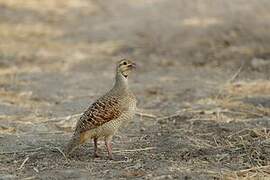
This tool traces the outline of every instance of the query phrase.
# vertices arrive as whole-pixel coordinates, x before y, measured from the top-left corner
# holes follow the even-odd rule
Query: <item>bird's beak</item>
[[[132,62],[129,66],[130,68],[135,69],[136,69],[136,63]]]

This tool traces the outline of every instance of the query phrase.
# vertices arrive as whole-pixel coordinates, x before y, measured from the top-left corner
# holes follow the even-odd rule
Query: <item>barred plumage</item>
[[[112,155],[111,142],[112,137],[119,128],[122,123],[130,119],[134,116],[136,108],[136,99],[132,92],[128,89],[128,81],[127,79],[130,71],[134,69],[135,65],[132,61],[124,59],[119,61],[117,65],[116,72],[115,85],[110,91],[100,98],[89,107],[83,114],[78,121],[75,130],[74,134],[71,140],[66,149],[66,153],[69,154],[79,145],[83,143],[89,139],[94,139],[94,155],[97,156],[97,142],[98,138],[104,137],[106,145],[110,159],[112,159]]]

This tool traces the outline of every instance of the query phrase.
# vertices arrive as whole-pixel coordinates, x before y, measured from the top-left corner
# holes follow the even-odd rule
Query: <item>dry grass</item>
[[[208,27],[206,26],[216,25],[222,23],[220,20],[214,17],[203,18],[197,17],[191,17],[193,18],[184,19],[183,21],[183,25],[186,26],[202,27]]]
[[[245,102],[244,99],[248,97],[251,98],[259,98],[257,97],[265,98],[269,97],[270,85],[269,81],[254,81],[252,82],[244,82],[228,83],[224,86],[223,86],[219,93],[223,92],[221,96],[220,94],[213,98],[208,98],[197,101],[198,104],[202,105],[206,105],[206,108],[200,112],[207,115],[213,114],[211,115],[218,117],[218,120],[229,122],[233,120],[241,121],[245,121],[247,119],[254,118],[258,118],[270,116],[270,107],[265,107],[260,104],[256,105]],[[208,106],[212,107],[209,110],[207,107]]]
[[[32,97],[32,93],[31,91],[25,92],[16,93],[11,91],[2,91],[4,90],[0,91],[1,103],[10,106],[16,106],[19,108],[25,108],[30,110],[30,109],[35,111],[35,109],[41,106],[47,106],[51,105],[49,103],[44,101],[40,101]]]
[[[0,65],[0,73],[5,81],[8,78],[3,76],[15,76],[24,73],[57,72],[61,71],[65,72],[77,64],[79,64],[83,61],[93,61],[101,54],[104,56],[112,56],[116,52],[123,47],[123,43],[120,41],[109,41],[88,43],[84,42],[70,43],[64,43],[53,39],[57,39],[64,35],[64,31],[49,24],[36,23],[34,24],[16,24],[2,23],[0,26],[0,35],[2,42],[0,45],[0,57],[3,61]]]
[[[92,1],[80,0],[75,1],[73,0],[56,0],[58,1],[52,0],[38,0],[40,1],[32,0],[23,1],[21,0],[0,0],[0,5],[4,5],[10,8],[17,9],[27,9],[39,12],[46,13],[64,14],[65,13],[70,9],[83,8],[81,7],[89,9],[87,11],[91,13],[93,13],[97,11],[97,7]]]
[[[31,39],[36,40],[40,38],[54,38],[62,35],[63,33],[61,30],[54,28],[45,24],[40,23],[30,24],[12,24],[4,23],[0,25],[0,34],[1,38],[4,38],[1,40],[10,40],[11,37],[14,41],[20,41],[26,39],[30,40]]]
[[[174,128],[177,128],[176,122],[182,120],[183,118],[187,118],[188,122],[181,122],[186,124],[191,123],[189,126],[194,130],[188,128],[184,130],[189,142],[188,144],[193,146],[193,148],[180,153],[182,158],[191,165],[186,167],[180,166],[179,168],[186,171],[187,169],[194,168],[203,168],[207,170],[200,171],[217,178],[228,179],[265,179],[269,178],[270,170],[269,162],[270,138],[270,129],[259,126],[261,127],[244,128],[251,122],[247,121],[247,117],[251,119],[251,121],[256,119],[248,114],[243,113],[240,117],[234,115],[228,116],[228,111],[224,112],[215,110],[189,110],[177,115],[166,117],[168,122],[164,119],[162,119],[162,124],[174,124]],[[222,166],[222,170],[218,168]]]
[[[262,81],[257,80],[259,81],[247,82],[240,81],[232,84],[227,85],[225,88],[225,89],[230,95],[239,96],[237,97],[250,96],[261,96],[265,95],[269,96],[270,94],[270,81],[260,80]]]
[[[247,119],[258,118],[266,117],[270,115],[270,109],[265,107],[256,106],[242,102],[243,101],[231,98],[211,99],[212,98],[209,99],[205,99],[198,101],[198,104],[203,105],[203,104],[207,104],[216,107],[214,108],[210,108],[210,109],[206,107],[206,109],[202,108],[202,109],[195,111],[200,113],[200,117],[198,117],[198,119],[203,117],[201,116],[207,116],[207,117],[211,116],[214,117],[209,119],[214,119],[220,122],[242,121],[246,121]]]
[[[205,121],[212,121],[212,124],[218,124],[218,126],[228,126],[225,131],[214,128],[213,131],[202,133],[198,133],[190,137],[190,141],[200,150],[195,150],[184,155],[185,158],[196,158],[196,160],[200,165],[205,157],[210,161],[212,159],[220,164],[224,163],[229,167],[234,164],[238,164],[238,170],[225,171],[221,169],[221,172],[212,171],[214,176],[224,179],[268,179],[270,172],[269,160],[270,136],[270,130],[264,127],[242,128],[231,127],[225,124],[238,122],[243,124],[243,127],[249,123],[258,119],[270,116],[270,108],[260,106],[256,106],[244,102],[241,98],[250,97],[264,96],[268,97],[270,90],[270,85],[268,81],[258,81],[254,82],[247,82],[235,83],[226,85],[222,91],[226,93],[222,97],[202,99],[197,102],[201,108],[194,110],[192,108],[182,111],[177,115],[167,117],[173,119],[179,116],[190,117],[190,122]],[[237,130],[231,131],[230,128],[236,128]],[[210,142],[214,139],[214,144]],[[232,166],[231,169],[235,169]]]

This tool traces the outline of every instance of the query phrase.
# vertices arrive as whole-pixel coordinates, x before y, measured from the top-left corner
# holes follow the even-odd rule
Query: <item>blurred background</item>
[[[39,178],[52,177],[82,178],[89,177],[89,172],[96,178],[128,178],[133,177],[156,178],[209,178],[214,177],[223,178],[248,177],[255,174],[259,177],[266,177],[269,172],[269,140],[270,84],[270,0],[233,0],[229,1],[219,0],[116,0],[112,1],[92,0],[0,0],[0,153],[0,175],[6,178],[27,177]],[[138,106],[142,114],[129,124],[114,141],[119,156],[125,156],[128,160],[114,164],[102,159],[94,162],[89,153],[92,145],[88,144],[76,153],[80,155],[68,163],[55,147],[63,148],[71,132],[78,115],[92,102],[112,86],[116,61],[121,58],[131,58],[138,64],[138,69],[130,78],[130,84],[138,99]],[[120,150],[146,148],[143,152],[125,153]],[[252,149],[259,139],[260,145],[257,150]],[[241,143],[246,145],[243,150]],[[56,164],[55,158],[60,159]]]

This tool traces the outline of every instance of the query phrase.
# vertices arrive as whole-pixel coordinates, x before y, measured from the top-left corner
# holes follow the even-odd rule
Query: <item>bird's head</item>
[[[126,78],[128,77],[129,73],[135,69],[136,68],[136,64],[130,60],[126,59],[121,59],[123,60],[118,61],[117,66],[117,73],[119,73]]]

